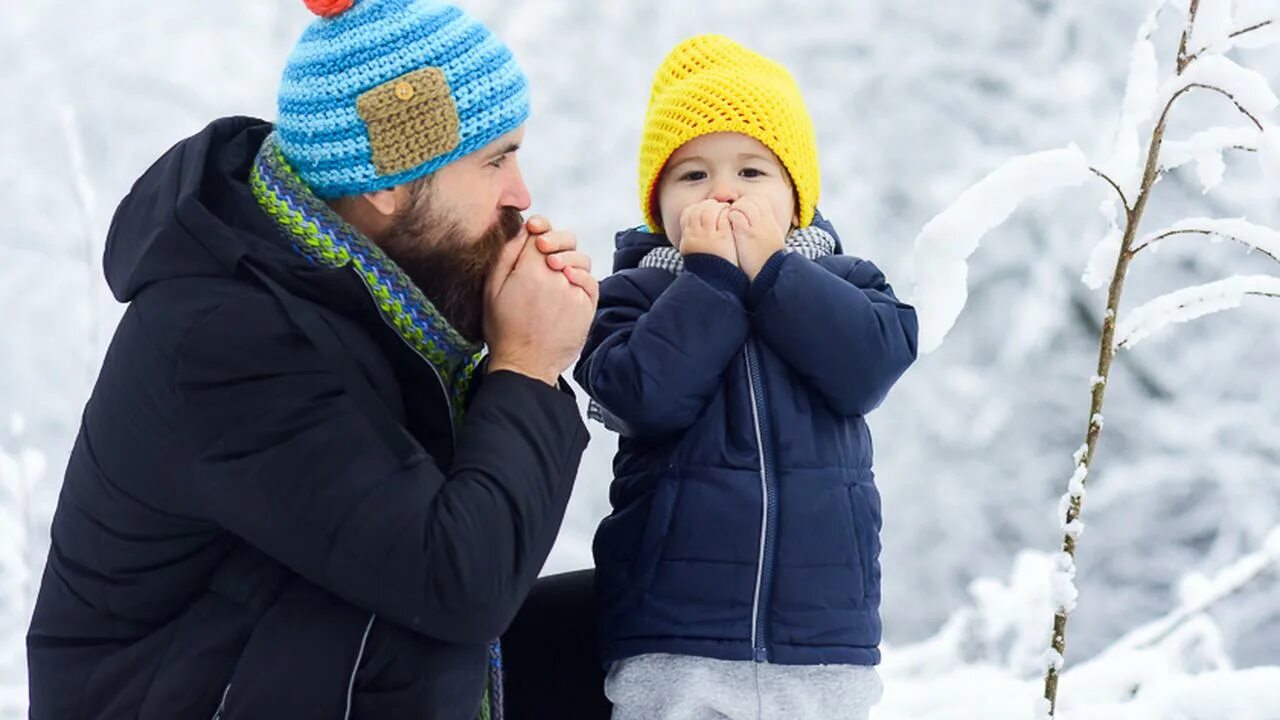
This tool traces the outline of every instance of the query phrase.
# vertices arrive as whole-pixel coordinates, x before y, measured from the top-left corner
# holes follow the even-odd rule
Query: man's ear
[[[394,216],[407,203],[408,195],[407,189],[402,185],[386,189],[363,193],[361,197],[373,210],[382,215],[388,217]]]

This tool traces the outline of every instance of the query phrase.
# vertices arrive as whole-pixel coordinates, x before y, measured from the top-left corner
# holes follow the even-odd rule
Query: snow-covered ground
[[[1166,83],[1181,28],[1178,1],[1166,5],[1147,48],[1133,43],[1157,0],[793,0],[618,0],[467,0],[463,4],[511,44],[532,82],[534,110],[521,160],[538,211],[578,234],[603,273],[609,269],[613,230],[639,222],[635,185],[639,135],[651,74],[668,48],[696,32],[722,32],[786,63],[800,82],[817,126],[823,182],[821,208],[841,233],[847,252],[874,259],[903,294],[936,292],[954,324],[937,350],[920,360],[871,419],[884,504],[885,697],[876,720],[1032,718],[1052,619],[1050,577],[1061,536],[1057,509],[1087,420],[1105,292],[1090,287],[1110,280],[1106,239],[1124,219],[1107,184],[1081,174],[1076,151],[1130,188],[1153,105],[1179,88]],[[1089,474],[1059,715],[1070,720],[1280,720],[1280,577],[1275,568],[1280,501],[1280,299],[1244,297],[1243,287],[1269,289],[1280,272],[1274,258],[1280,214],[1276,133],[1253,152],[1231,150],[1249,130],[1230,101],[1211,92],[1185,96],[1167,132],[1167,168],[1147,209],[1143,238],[1182,228],[1184,219],[1213,218],[1217,237],[1248,238],[1254,250],[1189,233],[1167,236],[1133,263],[1120,316],[1165,295],[1138,329],[1196,312],[1180,300],[1241,307],[1131,340],[1110,375],[1104,436]],[[110,214],[135,177],[168,146],[223,113],[271,117],[279,68],[309,14],[293,0],[118,0],[112,3],[28,0],[0,2],[0,281],[0,689],[0,718],[19,717],[25,704],[23,635],[47,546],[48,522],[80,412],[120,310],[104,288],[99,261]],[[587,566],[594,525],[606,511],[612,437],[597,426],[549,572]],[[1195,47],[1224,48],[1237,19],[1280,12],[1280,0],[1203,0]],[[1049,151],[1061,172],[1045,175],[1043,164],[989,186],[975,216],[933,219],[1010,158]],[[912,276],[914,239],[928,236],[965,269],[963,313],[953,306],[956,288]],[[1238,43],[1225,57],[1280,90],[1280,50]],[[1274,126],[1280,119],[1257,82],[1232,87],[1238,98]],[[1053,190],[1002,211],[1010,183]],[[1234,276],[1272,279],[1237,281],[1179,298],[1168,293]],[[1207,78],[1235,73],[1207,63]]]

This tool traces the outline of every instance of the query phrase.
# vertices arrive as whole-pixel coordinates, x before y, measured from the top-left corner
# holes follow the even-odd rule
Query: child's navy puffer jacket
[[[660,652],[789,664],[876,664],[879,660],[880,498],[873,481],[871,437],[864,419],[916,357],[917,321],[914,309],[898,300],[874,264],[838,253],[812,260],[797,253],[778,252],[752,282],[734,265],[711,255],[689,255],[680,273],[637,265],[649,251],[668,244],[666,238],[637,229],[618,234],[614,274],[602,282],[599,311],[574,374],[621,436],[610,494],[613,511],[601,524],[594,542],[604,663],[635,655]],[[820,216],[816,224],[836,236]]]

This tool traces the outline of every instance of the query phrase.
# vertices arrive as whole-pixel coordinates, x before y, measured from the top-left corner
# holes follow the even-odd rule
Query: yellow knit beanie
[[[682,42],[669,53],[656,73],[643,130],[640,158],[640,199],[645,219],[651,231],[662,232],[660,217],[655,212],[655,186],[668,159],[680,146],[698,137],[717,132],[736,132],[755,138],[776,154],[790,175],[795,190],[800,228],[811,224],[821,187],[814,129],[795,80],[784,67],[721,35],[701,35]]]

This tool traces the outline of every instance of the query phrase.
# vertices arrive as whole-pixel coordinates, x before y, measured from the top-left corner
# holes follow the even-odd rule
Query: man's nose
[[[512,178],[507,183],[500,200],[500,207],[512,207],[520,211],[526,211],[531,205],[531,195],[520,172],[517,169]]]

